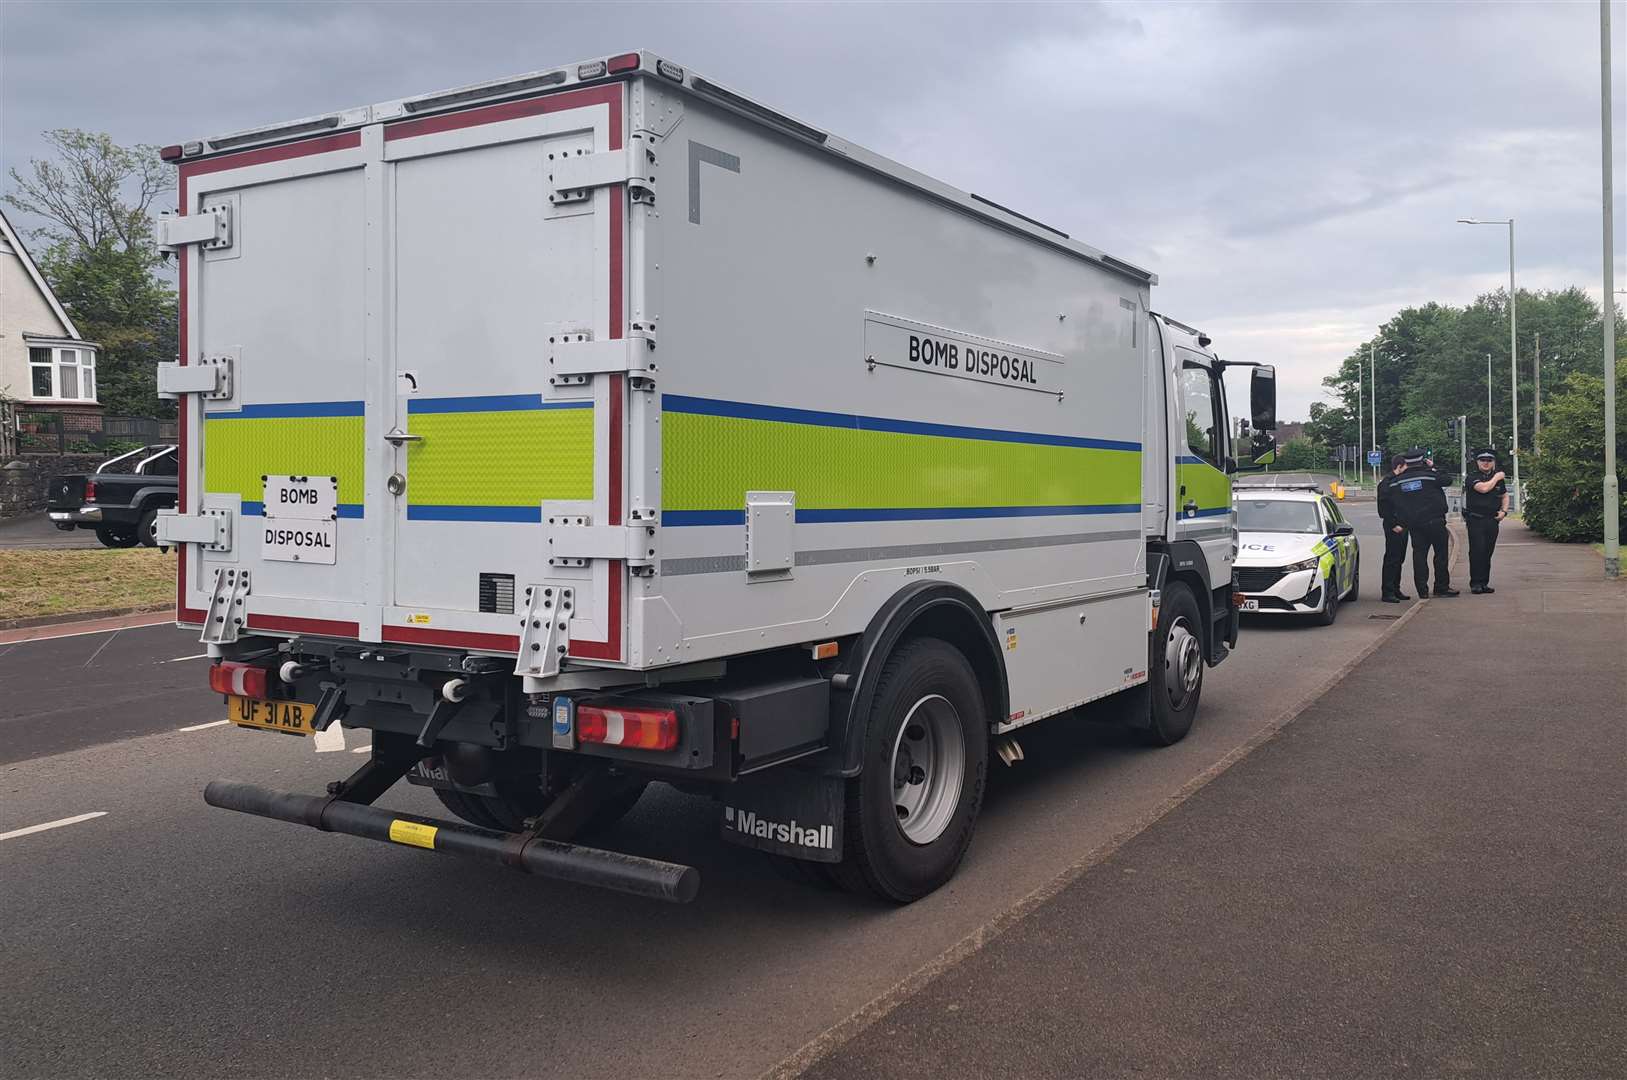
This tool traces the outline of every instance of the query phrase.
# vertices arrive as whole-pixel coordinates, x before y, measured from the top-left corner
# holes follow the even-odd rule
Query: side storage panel
[[[1063,603],[1145,587],[1142,492],[1146,285],[941,202],[694,97],[678,98],[683,116],[655,148],[661,164],[648,277],[658,336],[660,573],[633,583],[636,661],[648,665],[713,657],[858,633],[889,596],[919,578],[950,579],[991,610]],[[1125,664],[1114,662],[1110,681],[1091,675],[1063,695],[1076,700],[1118,688]]]
[[[1145,590],[1126,595],[998,615],[997,630],[1003,646],[1011,692],[1011,711],[1002,729],[1010,730],[1147,680],[1149,601]]]

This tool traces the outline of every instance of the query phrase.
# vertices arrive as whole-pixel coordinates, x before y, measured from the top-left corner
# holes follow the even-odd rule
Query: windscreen
[[[1306,533],[1318,533],[1322,531],[1316,507],[1313,502],[1303,501],[1252,499],[1239,499],[1236,506],[1239,531]]]

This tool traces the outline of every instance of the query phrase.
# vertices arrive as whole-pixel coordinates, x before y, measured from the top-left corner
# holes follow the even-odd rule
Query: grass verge
[[[161,608],[173,603],[175,591],[175,554],[141,547],[128,549],[0,550],[0,620],[60,615],[64,616],[113,609]]]

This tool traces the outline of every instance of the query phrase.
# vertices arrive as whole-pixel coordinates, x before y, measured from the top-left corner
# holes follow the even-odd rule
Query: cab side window
[[[1324,497],[1321,502],[1330,530],[1345,521],[1337,505],[1334,501]]]
[[[1217,403],[1212,373],[1204,366],[1187,363],[1180,372],[1181,403],[1187,442],[1191,453],[1218,468],[1222,467],[1224,440],[1217,421]]]

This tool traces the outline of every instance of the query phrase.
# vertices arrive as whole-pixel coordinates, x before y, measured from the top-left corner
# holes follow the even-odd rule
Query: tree
[[[1343,407],[1322,402],[1313,402],[1309,408],[1309,419],[1304,426],[1305,436],[1313,442],[1327,446],[1356,446],[1361,442],[1354,414],[1346,411]]]
[[[1437,463],[1445,471],[1457,473],[1458,444],[1456,439],[1449,436],[1445,420],[1429,416],[1410,416],[1392,425],[1385,435],[1385,447],[1388,454],[1400,453],[1415,447],[1435,450]]]
[[[1603,535],[1603,498],[1601,469],[1603,438],[1603,378],[1589,373],[1573,372],[1544,407],[1544,425],[1536,456],[1527,459],[1525,521],[1534,529],[1558,541],[1598,541]],[[1623,492],[1627,492],[1627,395],[1617,395],[1617,478]],[[1615,509],[1622,527],[1627,529],[1627,498]],[[1627,361],[1621,361],[1617,369],[1618,385],[1627,381]]]
[[[1326,446],[1317,444],[1306,438],[1296,438],[1285,444],[1277,455],[1276,467],[1283,470],[1306,471],[1326,470],[1329,466],[1330,452]]]
[[[111,413],[142,416],[171,415],[174,407],[156,398],[156,363],[176,357],[176,301],[173,289],[157,273],[160,263],[153,241],[150,212],[160,197],[174,188],[173,174],[153,146],[120,147],[106,135],[62,128],[44,134],[58,155],[55,160],[32,160],[25,174],[9,169],[14,189],[3,197],[10,206],[46,221],[29,235],[47,244],[38,264],[83,335],[102,346],[98,356],[98,397]]]

